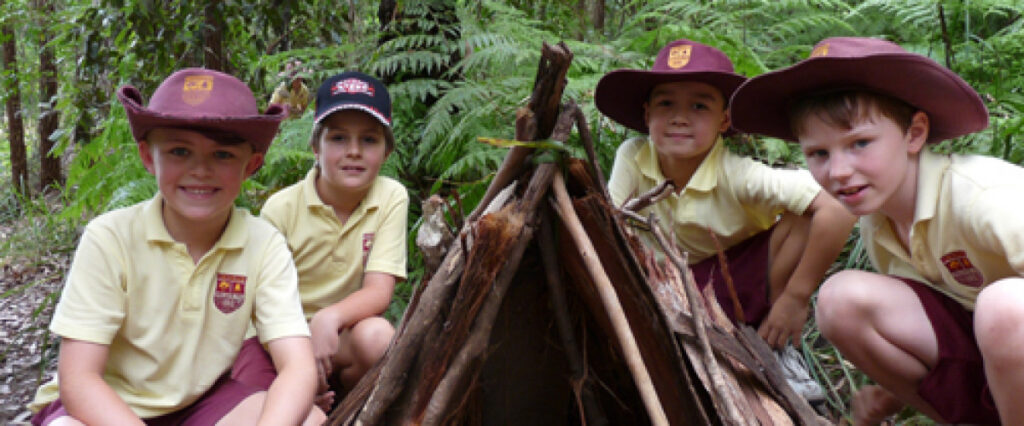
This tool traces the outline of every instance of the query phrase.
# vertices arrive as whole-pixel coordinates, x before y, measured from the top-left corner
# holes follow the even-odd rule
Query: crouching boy
[[[818,295],[817,322],[824,336],[858,367],[880,385],[863,387],[854,398],[854,424],[876,424],[908,404],[939,422],[1024,425],[1024,407],[1018,400],[1024,385],[1024,281],[1024,222],[1019,218],[1024,205],[1024,169],[997,159],[974,155],[947,155],[931,152],[926,145],[985,129],[989,114],[977,93],[959,77],[930,59],[880,39],[828,38],[817,44],[809,58],[790,67],[754,78],[739,89],[733,99],[733,122],[739,129],[799,141],[814,178],[860,220],[861,236],[876,272],[850,270],[835,274],[824,283]]]
[[[159,191],[151,200],[101,215],[88,224],[81,239],[50,328],[62,338],[56,378],[40,388],[32,405],[34,425],[59,424],[319,424],[325,417],[312,404],[316,386],[316,372],[308,330],[300,308],[295,269],[284,238],[270,224],[232,206],[244,180],[258,169],[285,113],[275,105],[260,115],[254,96],[246,85],[230,75],[203,69],[184,69],[170,75],[155,91],[147,108],[138,90],[126,85],[117,94],[127,113],[142,163],[156,179]],[[260,341],[265,343],[280,374],[266,392],[231,378],[232,364],[246,361],[238,356],[250,323],[254,324]]]

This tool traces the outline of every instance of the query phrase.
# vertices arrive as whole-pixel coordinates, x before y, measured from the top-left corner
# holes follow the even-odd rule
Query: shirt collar
[[[316,189],[316,180],[320,170],[316,167],[312,167],[302,182],[302,190],[307,206],[311,209],[325,209],[333,214],[333,208],[322,201]],[[353,217],[358,215],[364,211],[368,211],[379,206],[381,198],[377,196],[381,190],[377,182],[381,177],[377,176],[370,189],[353,213]]]
[[[159,192],[143,206],[144,229],[146,240],[150,242],[176,243],[167,230],[162,214],[162,206],[164,199]],[[236,208],[232,207],[227,226],[215,244],[213,248],[223,248],[228,249],[243,248],[246,242],[247,236],[245,225],[245,217]]]
[[[717,184],[721,159],[725,150],[723,138],[719,137],[686,186],[687,189],[702,191],[711,191]],[[641,173],[649,179],[659,183],[666,179],[660,168],[657,158],[657,154],[653,142],[648,138],[646,143],[637,153],[634,158]]]
[[[943,177],[950,164],[950,157],[947,155],[935,153],[925,147],[919,155],[917,191],[914,223],[933,218],[936,212]]]

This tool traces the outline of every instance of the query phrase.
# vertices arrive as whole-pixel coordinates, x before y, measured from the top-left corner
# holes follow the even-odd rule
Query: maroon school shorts
[[[768,295],[768,274],[770,251],[770,242],[774,227],[755,235],[725,250],[729,273],[742,306],[746,323],[756,328],[767,315],[771,306]],[[734,305],[724,278],[717,254],[690,266],[699,289],[703,290],[710,281],[713,287],[718,302],[731,321],[736,322]]]
[[[973,313],[954,300],[924,284],[907,278],[893,277],[904,281],[917,295],[923,306],[934,331],[938,345],[939,357],[936,366],[927,373],[918,386],[918,393],[947,423],[1000,424],[994,401],[988,388],[982,359],[974,333],[973,324]]]
[[[255,337],[245,341],[233,366],[231,373],[222,375],[209,390],[194,403],[178,411],[154,418],[145,419],[145,424],[158,426],[171,425],[194,425],[198,426],[213,425],[223,417],[246,398],[255,393],[266,390],[276,375],[269,357]],[[45,426],[57,418],[68,415],[59,398],[45,407],[32,417],[31,423],[36,426]],[[268,364],[271,371],[270,376],[266,370]]]

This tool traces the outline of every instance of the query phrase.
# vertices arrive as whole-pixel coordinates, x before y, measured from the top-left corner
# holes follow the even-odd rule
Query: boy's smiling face
[[[822,119],[818,114],[807,114],[803,120],[798,136],[801,148],[805,155],[808,168],[818,183],[855,215],[865,215],[880,211],[889,214],[898,206],[912,206],[916,195],[916,156],[924,146],[928,133],[928,117],[921,111],[913,115],[909,126],[905,131],[893,120],[872,110],[852,123],[849,129]]]
[[[164,201],[163,212],[165,224],[174,236],[174,230],[188,229],[197,223],[213,223],[226,221],[240,191],[242,182],[262,164],[263,154],[253,153],[251,145],[247,143],[229,145],[221,144],[195,131],[167,128],[157,128],[148,133],[146,139],[140,142],[138,147],[141,158],[146,169],[155,176]]]
[[[644,108],[644,117],[648,127],[650,137],[656,148],[659,158],[666,157],[676,162],[692,160],[702,161],[704,156],[714,144],[720,134],[729,128],[729,121],[724,98],[718,89],[708,84],[694,81],[680,81],[660,84],[654,87]]]
[[[383,126],[378,120],[363,111],[352,109],[345,109],[333,113],[323,120],[324,129],[314,147],[314,153],[320,168],[317,187],[332,198],[339,195],[353,195],[362,196],[368,191],[389,153]]]

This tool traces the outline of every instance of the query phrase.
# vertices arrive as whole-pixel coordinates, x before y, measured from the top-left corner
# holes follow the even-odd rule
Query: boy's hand
[[[322,309],[315,314],[310,322],[310,331],[314,354],[321,383],[325,384],[333,369],[333,357],[337,352],[339,345],[339,320],[333,315],[331,310],[327,309]]]
[[[808,315],[808,305],[807,301],[784,291],[773,304],[769,313],[759,328],[758,333],[772,348],[781,348],[790,340],[795,347],[799,347],[802,331]]]

